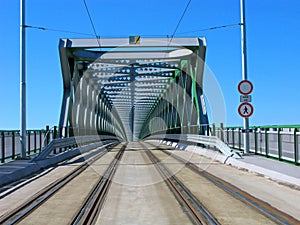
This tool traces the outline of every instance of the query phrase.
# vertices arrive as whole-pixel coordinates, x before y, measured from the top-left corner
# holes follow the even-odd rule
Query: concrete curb
[[[274,181],[298,188],[300,189],[300,179],[296,177],[290,176],[289,175],[272,170],[247,162],[243,162],[244,159],[237,159],[229,157],[227,157],[220,153],[220,152],[195,146],[188,145],[174,142],[168,142],[167,144],[181,150],[192,152],[212,159],[217,161],[237,168],[246,170],[250,172],[259,174]],[[163,143],[159,141],[158,141],[154,141],[158,143]]]
[[[240,159],[228,158],[223,155],[219,153],[216,154],[213,150],[209,150],[194,146],[190,146],[185,149],[187,151],[191,151],[204,156],[208,157],[225,164],[230,165],[239,169],[242,169],[250,171],[248,172],[256,173],[262,175],[267,178],[271,179],[278,182],[284,183],[288,185],[297,186],[300,188],[300,179],[295,177],[290,176],[282,173],[265,168],[257,165],[251,164],[247,162],[243,162],[243,159]]]

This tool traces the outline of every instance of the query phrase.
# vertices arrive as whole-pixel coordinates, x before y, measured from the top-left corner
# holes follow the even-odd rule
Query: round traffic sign
[[[249,103],[245,102],[245,103],[240,104],[238,108],[238,111],[239,115],[245,118],[247,118],[251,116],[253,114],[254,110],[253,106]]]
[[[241,81],[238,85],[238,89],[241,94],[246,95],[250,94],[251,93],[253,89],[253,85],[250,81],[246,80]]]

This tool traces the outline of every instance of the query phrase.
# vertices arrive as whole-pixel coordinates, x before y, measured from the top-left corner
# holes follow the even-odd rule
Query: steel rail
[[[300,221],[284,212],[283,212],[272,206],[266,202],[255,197],[237,187],[218,177],[208,172],[203,170],[195,164],[187,161],[181,157],[166,151],[162,148],[156,147],[161,151],[167,155],[172,157],[178,161],[185,164],[187,168],[188,168],[197,174],[203,177],[212,182],[220,188],[230,194],[234,197],[245,203],[269,218],[276,223],[281,224],[289,225],[290,224],[300,224]]]
[[[70,224],[78,225],[82,224],[87,225],[94,224],[95,221],[103,205],[105,199],[108,193],[108,191],[112,182],[113,177],[116,171],[122,157],[126,148],[127,144],[124,144],[118,152],[114,159],[106,170],[104,174],[100,179],[91,192],[89,196],[76,216],[75,216]]]
[[[91,163],[92,163],[104,156],[111,149],[119,143],[112,143],[100,148],[102,149],[107,148],[99,154],[92,158],[86,161],[81,165],[74,170],[69,173],[65,176],[57,180],[46,187],[18,207],[8,213],[4,215],[0,219],[0,224],[5,224],[10,225],[18,223],[19,221],[23,219],[31,213],[59,190],[76,177],[89,167]]]
[[[168,168],[162,164],[158,158],[149,150],[147,150],[146,153],[166,183],[169,188],[172,192],[178,201],[187,211],[190,218],[194,224],[208,224],[221,225],[218,221],[209,211],[205,206],[201,204],[198,200],[186,186],[168,170]]]

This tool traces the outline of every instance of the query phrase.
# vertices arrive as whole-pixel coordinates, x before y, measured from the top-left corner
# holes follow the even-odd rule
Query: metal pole
[[[241,20],[241,40],[242,60],[242,80],[246,80],[248,79],[247,68],[247,57],[246,38],[246,32],[245,13],[245,0],[240,0]],[[244,118],[244,131],[245,129],[244,138],[244,153],[249,153],[249,118]]]
[[[20,126],[20,132],[21,154],[21,158],[26,158],[26,62],[25,55],[26,57],[25,40],[25,0],[20,0],[20,118],[21,122]]]

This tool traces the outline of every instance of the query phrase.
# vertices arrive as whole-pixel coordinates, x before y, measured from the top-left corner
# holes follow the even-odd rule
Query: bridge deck
[[[154,164],[150,160],[146,150],[150,150],[163,164],[199,198],[203,201],[208,209],[213,212],[221,223],[239,224],[243,221],[253,225],[255,220],[264,221],[264,224],[274,224],[271,220],[246,207],[245,205],[224,192],[219,193],[216,186],[211,184],[188,169],[185,165],[175,160],[172,155],[183,158],[199,167],[199,171],[205,171],[218,177],[279,210],[299,220],[300,216],[299,196],[299,187],[279,183],[280,177],[275,181],[261,175],[247,171],[252,169],[265,166],[263,172],[270,171],[268,158],[263,165],[261,160],[251,160],[257,156],[246,156],[239,161],[243,163],[244,167],[239,169],[235,166],[233,161],[231,166],[218,162],[220,156],[216,152],[203,150],[207,156],[202,156],[191,151],[176,151],[172,147],[152,142],[129,143],[119,164],[110,187],[104,204],[98,217],[97,224],[134,224],[190,224],[189,218],[184,209],[178,202],[156,169]],[[90,175],[81,180],[76,177],[73,181],[73,191],[70,184],[47,202],[48,207],[41,207],[23,221],[23,224],[32,224],[33,220],[37,224],[41,224],[45,221],[56,224],[65,220],[67,225],[69,219],[75,213],[86,197],[89,187],[93,185],[95,181],[90,177],[96,179],[102,175],[105,168],[119,149],[115,148],[93,164],[85,173]],[[74,170],[83,163],[83,159],[79,156],[59,165],[48,169],[36,176],[29,178],[18,184],[7,189],[3,188],[0,194],[0,219],[5,214],[14,209],[42,190],[50,184]],[[282,171],[282,176],[289,176],[299,180],[298,174],[299,168],[290,164],[292,170],[288,171],[286,166]],[[69,205],[76,211],[67,210],[70,216],[62,211]],[[157,149],[162,149],[172,154],[169,156]],[[279,171],[279,162],[272,160]],[[187,150],[189,150],[194,147],[188,145]],[[48,216],[53,217],[50,221]]]

